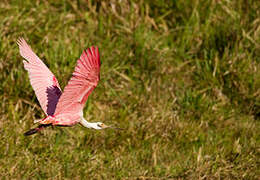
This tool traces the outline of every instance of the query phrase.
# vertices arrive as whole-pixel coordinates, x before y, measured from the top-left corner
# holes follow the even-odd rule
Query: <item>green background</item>
[[[0,135],[0,178],[6,179],[158,179],[259,179],[260,151],[260,57],[260,1],[252,0],[149,0],[130,1],[124,0],[99,1],[67,0],[59,1],[4,0],[0,2]],[[29,82],[28,75],[23,66],[16,41],[19,37],[24,37],[36,53],[56,76],[63,90],[71,76],[77,59],[85,48],[95,45],[99,47],[102,62],[101,71],[101,81],[89,98],[84,109],[84,117],[91,122],[99,121],[124,128],[123,132],[110,129],[99,131],[87,129],[79,125],[69,128],[49,128],[36,135],[24,137],[23,133],[35,126],[32,120],[45,117]]]

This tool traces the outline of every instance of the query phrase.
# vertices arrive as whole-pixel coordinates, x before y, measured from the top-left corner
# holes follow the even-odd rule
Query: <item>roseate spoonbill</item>
[[[42,108],[46,115],[45,119],[36,120],[33,122],[41,124],[37,127],[26,132],[25,135],[30,135],[36,133],[45,127],[54,125],[55,126],[72,126],[79,123],[88,128],[98,129],[96,130],[112,127],[100,122],[90,123],[83,116],[83,109],[88,97],[97,85],[100,78],[100,59],[99,52],[97,47],[92,47],[85,50],[83,52],[78,60],[71,78],[65,88],[63,94],[55,76],[33,51],[23,38],[19,38],[17,41],[21,56],[27,60],[23,60],[24,68],[28,71],[31,84],[34,90],[38,100]]]

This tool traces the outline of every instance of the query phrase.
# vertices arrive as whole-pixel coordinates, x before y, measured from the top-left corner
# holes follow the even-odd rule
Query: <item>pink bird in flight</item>
[[[27,60],[23,60],[24,68],[28,71],[31,84],[34,90],[38,100],[42,108],[46,115],[45,119],[36,120],[33,122],[41,124],[37,127],[26,132],[25,135],[29,135],[34,134],[48,126],[72,126],[79,123],[88,128],[98,129],[96,130],[112,127],[100,122],[90,123],[83,116],[83,109],[88,97],[98,84],[100,77],[100,59],[99,52],[97,47],[92,47],[84,50],[77,62],[75,69],[70,80],[65,88],[63,94],[62,92],[57,79],[49,69],[32,50],[23,38],[17,40],[21,56]]]

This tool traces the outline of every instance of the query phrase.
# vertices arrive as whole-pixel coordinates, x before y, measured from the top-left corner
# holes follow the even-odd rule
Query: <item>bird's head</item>
[[[99,130],[102,129],[111,128],[117,130],[122,130],[124,129],[112,126],[105,125],[104,123],[100,122],[96,122],[95,125],[96,126],[92,128]]]
[[[100,122],[92,122],[94,123],[90,122],[87,121],[83,118],[80,119],[80,124],[81,124],[86,127],[89,128],[95,129],[98,130],[109,128],[121,130],[123,129],[119,128],[112,126],[105,125],[104,123]]]
[[[108,128],[111,126],[108,126],[101,122],[96,122],[93,127],[93,128],[98,130]]]

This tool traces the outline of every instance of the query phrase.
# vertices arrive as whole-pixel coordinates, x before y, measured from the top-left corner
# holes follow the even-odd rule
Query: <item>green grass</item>
[[[260,175],[260,122],[260,1],[229,0],[217,1],[213,0],[177,1],[158,0],[128,1],[85,1],[81,0],[45,1],[16,0],[8,1],[0,1],[0,83],[0,177],[6,179],[158,179],[258,179]],[[24,138],[23,133],[34,126],[33,120],[44,116],[29,81],[28,75],[23,66],[16,42],[20,35],[25,38],[39,57],[43,60],[55,75],[63,88],[67,84],[77,60],[84,49],[92,45],[98,45],[101,55],[101,81],[89,98],[84,111],[84,115],[88,121],[99,121],[119,126],[126,130],[122,131],[107,130],[101,131],[90,130],[77,125],[70,128],[50,128],[37,135]]]

